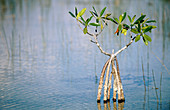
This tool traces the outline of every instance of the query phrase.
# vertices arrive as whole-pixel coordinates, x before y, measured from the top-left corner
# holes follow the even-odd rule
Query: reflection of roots
[[[118,103],[118,107],[116,103],[117,102],[113,102],[113,110],[123,110],[124,108],[124,102]],[[111,107],[110,102],[102,104],[104,105],[104,110],[111,110]],[[97,103],[98,110],[102,110],[101,107],[101,103]]]
[[[114,82],[113,87],[114,85],[113,96],[113,101],[116,102],[116,94],[118,91],[118,102],[124,102],[125,100],[124,96],[122,83],[121,80],[119,71],[119,67],[118,62],[116,57],[113,59],[111,59],[109,58],[103,67],[100,78],[99,86],[98,89],[97,102],[100,102],[100,100],[102,88],[104,77],[105,76],[104,93],[104,103],[109,102],[110,100],[110,92],[112,79],[112,75],[114,78]],[[112,70],[110,74],[110,78],[109,76],[110,66],[112,67]],[[116,66],[115,67],[114,61],[116,62]],[[105,75],[105,71],[106,71],[106,75]],[[107,68],[107,72],[106,69],[106,67]]]

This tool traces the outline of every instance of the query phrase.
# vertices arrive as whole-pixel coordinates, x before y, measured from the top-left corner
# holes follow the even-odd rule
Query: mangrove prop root
[[[104,92],[104,101],[107,101],[107,97],[108,83],[109,72],[110,70],[111,60],[109,60],[109,65],[108,63],[107,71],[105,79]]]
[[[107,102],[108,101],[110,101],[110,94],[111,84],[113,72],[111,72],[109,79],[108,92]]]
[[[116,94],[118,91],[118,102],[121,103],[119,102],[124,102],[125,100],[123,90],[122,84],[120,76],[118,61],[116,57],[114,58],[109,58],[103,67],[100,78],[100,80],[98,88],[97,102],[100,103],[100,100],[103,83],[104,77],[105,76],[104,92],[104,103],[106,103],[110,101],[110,93],[112,78],[114,75],[114,81],[113,86],[114,84],[113,96],[113,100],[115,103],[116,99]],[[110,74],[110,78],[109,76],[110,68],[110,64],[112,68],[111,68],[112,70]],[[106,72],[106,77],[105,74],[105,70]],[[114,63],[115,61],[116,65]],[[106,70],[107,68],[107,72]]]
[[[114,89],[113,90],[113,100],[115,103],[116,99],[117,88],[118,90],[117,86],[117,82],[116,75],[114,67],[114,60],[112,60],[112,73],[114,77],[114,81],[113,85]]]
[[[109,63],[110,59],[111,58],[109,58],[103,67],[100,78],[100,80],[99,84],[98,89],[97,101],[99,104],[100,100],[101,94],[103,82],[104,76],[105,75],[105,71]]]
[[[113,98],[116,99],[116,91],[118,91],[118,100],[121,100],[120,93],[120,83],[117,70],[114,64],[115,63],[112,63],[112,67],[114,72],[114,91]]]
[[[116,64],[118,77],[119,77],[120,90],[120,93],[121,101],[125,101],[123,90],[122,82],[121,81],[119,69],[119,66],[118,61],[116,56],[115,58]]]

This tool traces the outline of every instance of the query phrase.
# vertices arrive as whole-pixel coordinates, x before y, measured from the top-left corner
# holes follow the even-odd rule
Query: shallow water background
[[[170,50],[170,1],[166,0],[82,0],[0,0],[0,110],[11,109],[46,110],[48,109],[71,110],[81,110],[114,109],[135,110],[139,109],[166,110],[170,109],[170,75],[161,63],[162,61],[170,72],[170,62],[169,58]],[[107,10],[113,14],[112,16],[117,17],[125,11],[132,16],[135,14],[140,17],[140,13],[146,14],[151,19],[155,19],[157,28],[150,34],[152,41],[147,47],[142,40],[136,43],[135,42],[118,56],[122,81],[126,100],[125,103],[120,104],[111,102],[105,105],[102,103],[97,105],[96,99],[100,73],[104,64],[108,57],[100,53],[100,52],[96,45],[89,42],[88,35],[84,35],[78,27],[76,21],[67,13],[70,11],[74,12],[75,5],[79,10],[86,7],[89,12],[92,8],[94,5],[98,11],[107,5]],[[130,41],[129,36],[123,36],[117,37],[113,34],[117,27],[113,24],[107,26],[99,38],[99,42],[105,51],[110,52],[114,48],[116,51],[125,45]],[[142,68],[142,61],[143,62],[146,88],[145,92]],[[112,88],[111,90],[111,98],[112,96]],[[103,93],[101,98],[103,100]]]

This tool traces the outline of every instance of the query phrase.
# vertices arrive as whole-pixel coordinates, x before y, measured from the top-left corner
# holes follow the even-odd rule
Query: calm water
[[[128,110],[135,109],[157,110],[170,110],[170,75],[165,68],[156,57],[158,57],[165,65],[170,72],[170,62],[169,58],[170,50],[170,1],[166,0],[82,0],[11,0],[0,0],[0,109],[4,110],[8,109],[12,109],[45,110],[50,109],[69,110],[73,109],[76,110],[121,109]],[[157,28],[149,35],[152,37],[152,41],[149,46],[145,46],[142,40],[137,43],[134,42],[129,48],[118,55],[121,75],[125,94],[126,102],[120,104],[111,102],[104,105],[103,102],[97,105],[96,100],[97,96],[97,92],[100,74],[102,67],[108,57],[100,53],[98,48],[88,40],[87,36],[83,34],[77,25],[75,20],[67,13],[70,11],[74,12],[74,7],[77,6],[79,10],[85,7],[90,10],[93,5],[100,11],[105,5],[109,11],[116,17],[125,11],[131,16],[135,14],[138,16],[142,13],[146,14],[150,19],[154,19],[158,21],[156,24]],[[109,25],[104,31],[99,38],[99,40],[104,50],[111,52],[112,48],[118,50],[130,41],[128,36],[115,37],[113,33],[116,29],[115,25]],[[142,65],[143,61],[146,86],[146,91],[145,91],[143,78]],[[103,93],[101,98],[103,100]],[[154,83],[156,84],[156,90]]]

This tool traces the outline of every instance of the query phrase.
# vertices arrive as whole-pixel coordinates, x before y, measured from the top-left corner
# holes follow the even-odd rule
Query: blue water
[[[138,0],[95,0],[93,1],[87,0],[27,0],[1,0],[0,3],[0,109],[5,110],[14,110],[18,109],[27,110],[45,110],[49,109],[70,110],[89,110],[112,109],[137,110],[137,109],[156,110],[170,110],[170,74],[168,73],[170,70],[170,62],[169,58],[170,50],[170,34],[169,30],[170,26],[170,2],[167,0],[146,0],[142,1]],[[118,59],[120,67],[120,71],[126,100],[125,103],[115,103],[111,102],[106,104],[103,103],[97,104],[96,100],[100,73],[104,64],[108,57],[102,54],[95,44],[89,42],[88,35],[84,35],[78,27],[76,21],[67,13],[70,11],[74,12],[75,5],[80,10],[86,7],[89,12],[94,5],[98,11],[107,5],[107,11],[112,13],[116,18],[125,11],[132,16],[135,14],[140,17],[140,13],[146,14],[151,19],[155,19],[157,28],[150,34],[152,41],[147,47],[142,40],[136,43],[135,42],[124,51],[118,55]],[[116,51],[125,45],[130,41],[129,36],[123,36],[117,37],[113,34],[117,27],[112,24],[105,28],[105,29],[99,37],[99,41],[104,50],[111,53],[112,49]],[[142,68],[142,61],[143,62],[146,88],[145,92]],[[112,96],[113,92],[111,88],[111,98]],[[166,68],[160,63],[162,62],[166,67]],[[103,94],[102,92],[101,101],[103,98]],[[155,82],[157,90],[155,88],[154,81]]]

